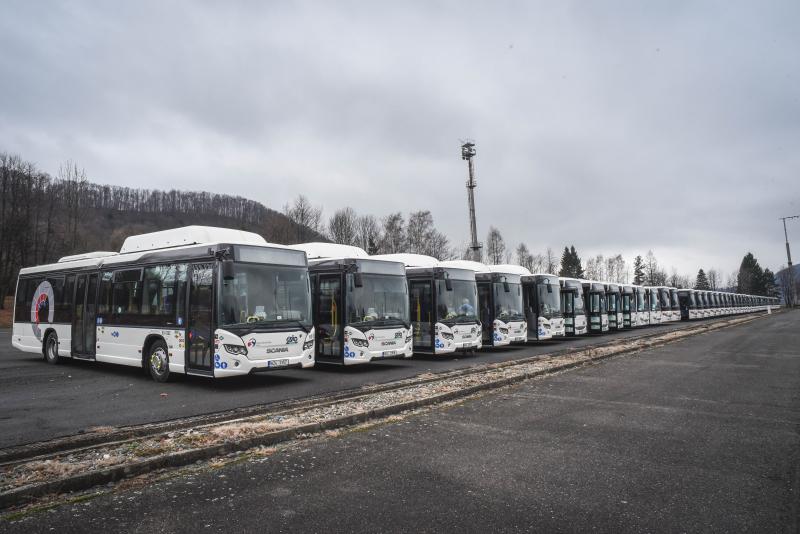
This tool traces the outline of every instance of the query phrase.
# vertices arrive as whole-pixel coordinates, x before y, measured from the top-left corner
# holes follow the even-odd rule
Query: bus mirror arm
[[[227,281],[234,279],[234,265],[232,261],[221,261],[223,279]]]

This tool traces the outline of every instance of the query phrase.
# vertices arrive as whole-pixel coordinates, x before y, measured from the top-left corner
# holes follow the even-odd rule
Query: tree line
[[[170,190],[166,191],[96,184],[89,181],[84,170],[72,162],[63,164],[55,177],[37,169],[36,165],[17,156],[0,152],[0,308],[4,303],[4,296],[13,293],[18,270],[22,267],[52,262],[63,256],[93,250],[117,250],[126,235],[184,225],[213,223],[261,233],[270,242],[291,243],[298,233],[305,232],[316,239],[321,237],[299,227],[287,217],[257,202],[242,197],[204,192]]]

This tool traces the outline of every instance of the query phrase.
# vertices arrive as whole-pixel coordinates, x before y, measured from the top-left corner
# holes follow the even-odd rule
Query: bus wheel
[[[58,340],[57,335],[54,331],[47,336],[45,341],[44,354],[44,358],[47,363],[54,365],[59,363],[58,348]]]
[[[151,377],[158,382],[166,382],[170,379],[168,348],[163,340],[157,340],[150,347],[147,362]]]

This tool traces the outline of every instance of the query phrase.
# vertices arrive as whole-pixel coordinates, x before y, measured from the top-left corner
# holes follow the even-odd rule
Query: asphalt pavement
[[[572,338],[562,341],[481,351],[473,356],[416,356],[410,360],[390,360],[367,365],[347,367],[319,364],[314,369],[282,371],[222,379],[183,376],[167,384],[156,383],[138,368],[75,360],[54,366],[46,364],[39,355],[18,351],[11,346],[10,330],[0,330],[0,448],[71,435],[96,427],[150,423],[350,389],[366,384],[384,383],[425,373],[470,367],[477,364],[523,358],[567,347],[579,347],[610,339],[661,333],[695,324],[673,323],[665,325],[595,337]]]
[[[800,468],[800,312],[789,312],[589,366],[534,380],[452,406],[364,430],[300,442],[270,456],[205,470],[33,514],[0,527],[11,532],[274,532],[449,532],[539,531],[546,532],[798,532],[798,499]]]

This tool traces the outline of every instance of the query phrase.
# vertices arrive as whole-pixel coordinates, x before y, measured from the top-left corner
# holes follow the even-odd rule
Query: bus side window
[[[36,285],[36,281],[31,279],[20,279],[18,283],[16,298],[16,304],[14,322],[31,322],[31,302]]]
[[[97,319],[99,324],[109,323],[111,322],[112,300],[112,271],[106,271],[101,274],[100,286],[99,291]]]
[[[136,325],[140,323],[142,291],[141,273],[141,269],[133,269],[124,271],[115,271],[112,286],[112,312],[111,317],[113,323],[123,325],[127,324]]]

